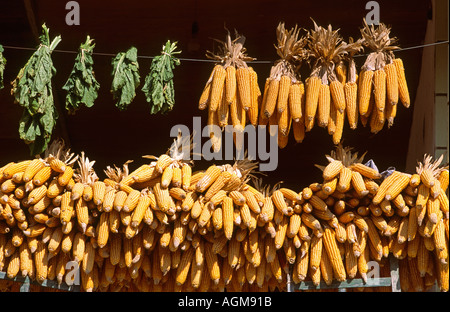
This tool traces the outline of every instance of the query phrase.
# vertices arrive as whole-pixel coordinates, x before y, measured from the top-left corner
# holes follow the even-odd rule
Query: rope
[[[447,41],[441,41],[433,43],[414,46],[393,50],[394,52],[398,52],[416,49],[440,45],[449,43],[448,39]],[[181,61],[214,63],[218,61],[205,59],[181,58],[177,58]],[[26,50],[35,51],[35,48],[22,47],[14,46],[3,45],[3,48],[7,49],[20,50]],[[109,53],[93,52],[92,55],[115,57],[116,54]],[[75,54],[79,52],[73,51],[56,49],[52,52],[71,54]],[[260,61],[256,60],[254,61],[250,61],[247,63],[262,64],[270,64],[274,61]],[[145,59],[153,59],[155,56],[137,56],[138,58]],[[361,54],[360,55],[356,55],[353,57],[362,57],[370,54]]]

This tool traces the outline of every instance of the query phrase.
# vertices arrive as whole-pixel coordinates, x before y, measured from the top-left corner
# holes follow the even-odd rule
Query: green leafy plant
[[[92,56],[93,50],[95,46],[92,39],[88,36],[87,37],[86,42],[81,44],[72,70],[66,83],[62,88],[63,90],[67,91],[65,106],[69,113],[70,114],[74,114],[83,104],[87,107],[92,107],[96,98],[98,97],[98,92],[100,85],[96,79],[94,74],[93,67],[94,62]]]
[[[3,81],[4,70],[6,65],[6,58],[4,58],[3,53],[4,50],[2,45],[0,43],[0,88],[1,90],[4,86]]]
[[[113,78],[111,90],[113,97],[117,101],[115,105],[121,110],[126,110],[129,104],[132,102],[136,95],[136,88],[140,85],[139,65],[137,59],[137,48],[132,47],[125,52],[119,52],[112,61],[113,70],[112,72]]]
[[[19,124],[19,130],[20,138],[28,144],[32,155],[37,155],[43,152],[51,139],[52,132],[55,126],[58,115],[54,105],[51,80],[56,73],[56,71],[51,58],[51,54],[61,40],[61,36],[57,36],[50,42],[49,29],[43,24],[40,39],[40,45],[20,71],[15,79],[12,83],[12,88],[11,93],[14,97],[15,102],[25,108]]]
[[[147,102],[152,103],[151,108],[151,115],[160,112],[164,114],[172,109],[175,102],[175,98],[174,85],[173,80],[174,76],[173,71],[176,65],[180,65],[180,60],[174,57],[175,54],[181,53],[181,51],[175,51],[177,42],[171,43],[169,39],[165,45],[163,45],[161,55],[154,57],[150,67],[150,73],[146,76],[144,85],[142,89],[146,97]]]

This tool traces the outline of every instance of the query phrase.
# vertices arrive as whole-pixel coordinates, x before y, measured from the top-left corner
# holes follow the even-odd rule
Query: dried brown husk
[[[373,71],[381,69],[386,65],[391,63],[395,57],[393,51],[400,48],[394,44],[398,41],[395,37],[390,37],[391,28],[387,27],[384,23],[379,23],[379,25],[368,25],[365,19],[363,21],[363,28],[361,29],[362,41],[363,45],[373,51],[368,56],[361,70],[371,70]]]
[[[297,25],[289,30],[286,29],[284,22],[280,22],[277,27],[276,31],[277,37],[277,44],[275,47],[279,58],[272,67],[270,73],[270,79],[275,79],[279,80],[282,76],[288,76],[293,83],[301,81],[301,77],[299,71],[303,61],[307,58],[308,53],[305,47],[307,44],[307,37],[303,36],[299,37],[301,29],[297,27]]]
[[[312,59],[314,62],[310,77],[319,77],[324,85],[332,81],[337,79],[335,71],[336,65],[341,61],[343,57],[356,48],[355,43],[351,44],[344,42],[342,37],[339,34],[339,29],[333,30],[331,24],[326,28],[317,25],[315,21],[313,21],[314,25],[314,29],[308,32],[308,46],[310,63]]]
[[[82,150],[80,159],[78,161],[78,167],[74,171],[73,177],[75,182],[80,182],[86,185],[93,185],[94,183],[95,182],[99,180],[98,176],[93,168],[95,161],[89,161],[89,157],[85,157],[85,153]]]
[[[235,30],[235,39],[232,40],[230,32],[227,29],[226,41],[222,41],[217,39],[212,39],[219,43],[218,50],[217,54],[207,50],[206,57],[210,59],[215,60],[226,68],[230,66],[234,66],[236,68],[248,68],[247,62],[253,61],[257,59],[250,57],[246,54],[246,49],[244,45],[246,39],[245,36],[241,35]]]
[[[447,170],[448,170],[449,166],[447,165],[441,165],[444,157],[443,153],[437,160],[436,158],[433,162],[433,157],[430,155],[426,154],[424,155],[424,159],[422,162],[418,162],[418,166],[416,168],[416,173],[420,175],[421,174],[423,170],[431,170],[432,173],[435,178],[438,178],[442,171]]]
[[[348,167],[355,163],[362,163],[367,152],[363,153],[364,154],[360,156],[359,157],[357,152],[352,152],[353,148],[351,147],[344,147],[340,143],[336,148],[336,149],[331,151],[329,155],[325,155],[325,156],[330,163],[334,161],[334,160],[338,160],[342,162],[345,167]],[[323,171],[326,166],[315,164],[315,166]]]

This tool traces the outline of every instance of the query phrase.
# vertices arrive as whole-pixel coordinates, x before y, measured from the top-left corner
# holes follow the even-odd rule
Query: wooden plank
[[[391,278],[387,277],[388,278],[380,278],[372,279],[366,283],[363,279],[354,279],[346,280],[342,282],[337,281],[333,281],[329,286],[325,282],[321,282],[318,286],[314,285],[312,281],[303,282],[294,285],[294,289],[296,290],[331,289],[343,289],[347,288],[370,287],[382,287],[391,286]]]
[[[401,292],[400,280],[399,275],[399,268],[398,259],[394,257],[391,256],[389,259],[390,265],[390,272],[392,284],[391,283],[392,291],[393,292]]]
[[[80,291],[80,286],[78,285],[74,285],[70,286],[65,283],[58,284],[58,282],[56,281],[49,280],[45,280],[41,283],[36,282],[38,281],[31,280],[28,276],[24,277],[20,276],[17,276],[13,278],[8,278],[6,272],[0,272],[0,279],[9,280],[16,282],[22,283],[23,284],[20,289],[21,292],[25,292],[29,291],[29,285],[32,284],[41,285],[39,286],[45,287],[63,290],[67,291],[78,292]]]

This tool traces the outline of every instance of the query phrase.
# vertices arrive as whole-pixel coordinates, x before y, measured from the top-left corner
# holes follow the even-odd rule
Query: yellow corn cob
[[[384,112],[386,103],[386,73],[383,69],[379,69],[374,72],[373,81],[374,90],[375,102],[376,109],[381,112]]]
[[[204,192],[207,188],[213,184],[215,180],[220,176],[221,170],[218,166],[212,165],[208,167],[208,168],[204,174],[201,178],[196,184],[196,188],[197,192]]]
[[[270,79],[269,85],[267,91],[267,95],[264,104],[264,116],[267,118],[271,117],[273,114],[277,105],[277,101],[279,90],[280,80],[274,79]]]
[[[357,101],[358,101],[357,96],[358,88],[356,83],[354,82],[347,82],[344,86],[344,90],[346,106],[347,117],[349,124],[350,128],[353,130],[357,128],[359,112]]]
[[[313,76],[314,77],[309,77],[306,83],[306,90],[305,115],[305,119],[306,131],[310,131],[312,128],[312,122],[314,119],[316,114],[318,103],[320,90],[322,82],[320,78]]]
[[[249,68],[250,75],[251,91],[251,106],[249,110],[248,111],[248,117],[249,121],[252,125],[256,127],[258,124],[258,115],[260,108],[262,99],[261,95],[261,91],[258,84],[258,77],[256,72],[250,67]]]
[[[58,178],[58,182],[61,186],[65,186],[68,185],[71,180],[73,176],[73,168],[67,165],[64,172],[59,174]]]
[[[87,241],[85,244],[85,248],[82,263],[82,271],[88,274],[91,272],[94,267],[95,263],[95,249],[92,243],[93,242]]]
[[[33,180],[33,184],[37,186],[41,186],[42,185],[50,178],[52,171],[51,167],[47,166],[46,166],[42,168],[34,175]]]
[[[236,68],[233,66],[228,66],[226,69],[225,87],[226,93],[226,97],[225,97],[227,105],[231,104],[232,101],[236,94],[237,89],[236,74]]]
[[[23,180],[25,183],[31,181],[36,173],[46,165],[42,159],[33,159],[24,171]]]
[[[3,174],[2,175],[4,179],[11,179],[15,174],[20,172],[24,172],[31,162],[31,160],[25,160],[17,163],[14,163],[9,166],[3,170]]]
[[[339,249],[335,238],[335,234],[333,230],[329,227],[325,227],[324,230],[323,241],[325,249],[329,258],[331,262],[338,281],[343,281],[346,279],[346,275],[345,268],[343,264]]]
[[[113,203],[113,209],[120,212],[123,208],[123,206],[128,196],[126,192],[122,190],[117,192],[116,191]]]
[[[319,91],[319,95],[317,112],[318,116],[318,125],[321,127],[327,127],[328,125],[328,121],[330,114],[330,104],[331,106],[330,99],[330,89],[329,85],[325,84],[321,84]]]
[[[360,198],[365,196],[370,193],[369,192],[366,188],[364,181],[361,174],[360,173],[356,171],[352,171],[351,183],[357,194]]]
[[[123,204],[123,209],[121,209],[125,212],[132,212],[135,208],[138,203],[139,199],[141,194],[140,191],[133,189],[128,195],[126,199]]]
[[[27,203],[27,204],[32,205],[36,204],[38,202],[43,198],[44,198],[47,192],[47,188],[46,185],[42,185],[40,186],[35,188],[28,194]]]
[[[106,185],[104,182],[100,181],[96,181],[92,186],[93,192],[93,198],[94,204],[99,205],[101,205],[105,196],[106,189]]]
[[[310,251],[310,260],[309,265],[312,270],[315,271],[320,268],[320,264],[322,260],[323,262],[322,255],[323,242],[322,237],[313,236],[311,240]]]
[[[347,67],[342,60],[335,66],[336,75],[338,80],[341,84],[345,84],[347,80]]]
[[[222,65],[219,64],[214,66],[214,72],[211,85],[210,97],[209,110],[213,112],[215,112],[219,106],[220,99],[223,93],[223,90],[225,87],[226,71]]]
[[[102,213],[101,213],[96,232],[97,240],[98,247],[101,248],[105,247],[108,242],[110,229],[109,231],[109,213],[104,212]]]
[[[20,272],[21,272],[23,277],[27,276],[28,274],[33,272],[33,263],[32,254],[30,250],[27,245],[28,244],[22,244],[19,249],[20,268]]]
[[[333,80],[330,84],[329,87],[331,96],[336,109],[337,109],[339,113],[343,114],[346,108],[346,101],[345,97],[344,86],[341,82],[337,80]]]
[[[294,122],[299,122],[303,115],[302,105],[302,101],[304,96],[304,84],[301,82],[294,82],[290,85],[289,92],[288,101],[288,105],[290,110],[291,116]]]
[[[384,70],[386,74],[386,82],[387,104],[389,105],[395,105],[398,103],[399,97],[399,89],[398,78],[395,66],[392,62],[389,64],[385,65]]]
[[[262,96],[261,105],[259,109],[258,121],[258,125],[262,126],[266,126],[269,120],[264,113],[268,92],[271,80],[270,78],[266,78],[264,86],[264,88]]]
[[[335,129],[333,133],[332,134],[333,143],[336,145],[337,145],[341,142],[343,131],[345,120],[345,112],[342,113],[338,111],[335,111],[336,116],[335,119]]]
[[[429,198],[427,202],[426,210],[429,221],[434,224],[437,224],[439,220],[439,213],[441,213],[440,207],[440,203],[438,199],[430,198]]]
[[[34,260],[36,271],[36,280],[40,283],[41,283],[47,278],[48,270],[48,251],[44,243],[40,242],[38,242],[37,249],[34,253]]]
[[[60,215],[61,223],[64,224],[68,223],[72,217],[74,206],[74,202],[71,198],[71,192],[66,192],[62,195],[61,202],[61,211]]]
[[[386,192],[388,189],[402,173],[398,172],[399,171],[394,171],[391,175],[384,179],[382,183],[380,185],[377,193],[372,200],[373,204],[377,205],[380,204],[385,197]]]
[[[389,200],[396,198],[409,184],[410,178],[410,176],[405,174],[401,174],[389,187],[386,191],[385,196],[386,199]]]
[[[318,230],[322,229],[321,223],[311,214],[309,213],[303,213],[301,214],[302,224],[313,230]]]
[[[293,122],[292,125],[293,132],[294,134],[294,138],[297,143],[299,143],[303,142],[305,135],[305,126],[304,122]]]
[[[274,191],[271,197],[273,203],[278,210],[284,215],[288,215],[289,213],[288,207],[286,204],[283,193],[279,190],[275,190],[277,191]]]
[[[239,94],[239,96],[242,102],[242,105],[245,111],[249,110],[251,106],[251,81],[249,68],[241,67],[237,69],[236,70],[236,78],[237,90]]]
[[[449,171],[448,169],[443,169],[439,175],[438,180],[440,184],[443,191],[446,192],[449,185]]]
[[[291,83],[291,79],[287,76],[286,75],[282,75],[280,79],[279,86],[277,102],[277,109],[278,113],[282,113],[286,110],[288,106],[289,92]]]
[[[88,206],[86,202],[81,198],[76,202],[75,206],[75,210],[78,223],[81,226],[83,233],[86,231],[87,226],[89,222],[89,217]]]
[[[20,258],[19,249],[15,249],[17,250],[10,256],[8,266],[6,270],[6,275],[7,277],[12,279],[13,278],[19,273],[20,269]]]
[[[234,208],[233,207],[233,202],[231,198],[229,197],[225,197],[222,204],[223,218],[223,226],[224,234],[228,240],[231,240],[233,235],[233,225],[234,227],[233,220],[234,220],[233,215]]]
[[[397,72],[399,91],[399,96],[400,100],[407,109],[410,105],[410,99],[408,87],[406,79],[405,72],[402,59],[398,58],[397,58],[393,60],[393,65],[394,63]]]
[[[192,168],[188,165],[184,165],[181,167],[182,173],[182,188],[186,191],[188,190],[191,183],[190,181],[192,176]]]
[[[282,247],[286,237],[286,234],[289,221],[287,217],[283,217],[281,220],[281,221],[276,227],[276,232],[274,240],[275,244],[275,248],[278,250],[279,249]]]
[[[367,166],[361,163],[355,163],[350,166],[350,168],[353,170],[358,172],[365,177],[370,179],[377,180],[381,178],[382,177],[380,173],[375,169]]]
[[[199,100],[198,107],[199,110],[203,110],[208,106],[210,99],[210,92],[212,83],[212,79],[214,74],[214,70],[212,70],[208,80],[203,89]]]
[[[370,70],[362,70],[360,74],[360,79],[359,77],[360,84],[358,88],[359,92],[358,100],[359,106],[359,114],[362,116],[366,116],[372,110],[369,110],[369,104],[372,91],[374,71]]]

